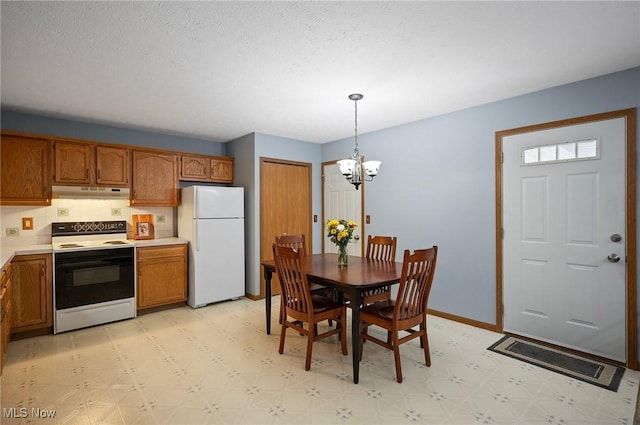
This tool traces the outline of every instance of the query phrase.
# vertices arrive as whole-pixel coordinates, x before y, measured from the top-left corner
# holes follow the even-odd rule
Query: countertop
[[[52,244],[39,244],[41,245],[19,246],[4,246],[0,247],[0,268],[4,268],[16,255],[27,255],[52,253]],[[185,239],[174,237],[170,238],[163,238],[144,240],[132,240],[135,247],[152,246],[179,244],[185,244],[189,242]]]

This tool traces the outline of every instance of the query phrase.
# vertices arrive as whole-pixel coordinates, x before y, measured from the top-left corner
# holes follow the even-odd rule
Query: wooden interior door
[[[311,235],[312,230],[311,197],[311,164],[265,158],[261,158],[260,179],[260,212],[260,261],[267,260],[273,258],[272,247],[276,235],[286,234],[304,234],[306,239],[306,252],[311,253],[312,242]],[[280,285],[275,274],[272,280],[272,294],[280,294]],[[261,277],[261,294],[264,294],[264,279]]]

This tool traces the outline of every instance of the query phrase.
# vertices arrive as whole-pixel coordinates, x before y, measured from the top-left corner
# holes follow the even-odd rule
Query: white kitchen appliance
[[[178,236],[189,241],[189,259],[187,304],[195,308],[211,303],[239,298],[245,295],[244,204],[244,189],[240,187],[192,186],[182,189],[181,205],[178,209]]]
[[[52,235],[54,282],[54,333],[58,333],[81,328],[136,317],[134,259],[134,244],[127,239],[127,221],[94,221],[92,222],[72,222],[52,223]]]

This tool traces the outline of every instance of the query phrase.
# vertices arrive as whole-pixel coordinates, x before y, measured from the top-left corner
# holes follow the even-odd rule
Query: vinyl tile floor
[[[284,354],[278,354],[279,330],[274,313],[272,335],[265,334],[263,302],[241,299],[193,309],[187,306],[144,315],[133,319],[55,335],[42,336],[11,342],[1,384],[2,424],[371,424],[633,424],[640,372],[627,370],[616,393],[486,350],[503,335],[429,315],[428,330],[433,364],[426,368],[418,340],[401,346],[404,383],[396,383],[392,352],[367,342],[360,368],[360,384],[353,384],[351,354],[342,356],[336,336],[314,343],[311,371],[304,371],[305,338],[288,330]],[[274,296],[274,307],[280,304]]]

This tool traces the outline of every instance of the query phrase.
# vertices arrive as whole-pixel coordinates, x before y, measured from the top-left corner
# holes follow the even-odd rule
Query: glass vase
[[[341,266],[346,266],[348,265],[348,261],[347,246],[345,245],[339,245],[338,248],[338,265]]]

